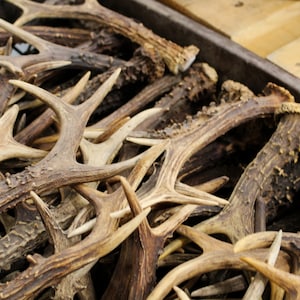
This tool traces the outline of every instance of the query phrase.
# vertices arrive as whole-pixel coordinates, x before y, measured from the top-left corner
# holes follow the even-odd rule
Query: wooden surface
[[[227,36],[236,42],[259,55],[272,61],[295,75],[300,77],[300,1],[294,0],[220,0],[216,1],[198,0],[159,0],[164,3],[183,13],[189,17]]]

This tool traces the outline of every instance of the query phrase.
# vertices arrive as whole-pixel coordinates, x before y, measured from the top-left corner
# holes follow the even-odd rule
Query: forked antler
[[[4,113],[8,102],[13,92],[11,85],[8,85],[7,81],[12,78],[27,81],[34,79],[39,82],[38,77],[39,75],[43,76],[44,72],[50,70],[68,66],[86,67],[89,69],[105,70],[112,66],[118,66],[124,63],[122,60],[105,55],[99,54],[55,44],[34,35],[0,18],[0,27],[11,33],[38,50],[38,54],[23,55],[19,56],[1,55],[0,58],[0,66],[9,71],[2,78],[3,88],[7,89],[7,93],[1,93],[0,102],[0,112]]]
[[[184,193],[178,193],[175,188],[177,178],[181,168],[188,158],[226,132],[236,126],[253,118],[262,117],[275,112],[279,110],[283,102],[291,100],[290,96],[285,93],[277,93],[275,86],[275,92],[265,97],[259,97],[240,102],[223,104],[215,108],[211,108],[206,114],[199,114],[198,118],[192,122],[185,132],[179,130],[178,136],[171,138],[167,147],[165,158],[158,175],[143,186],[138,192],[140,199],[140,204],[144,207],[171,200],[172,202],[185,203],[221,205],[225,205],[226,201],[191,188]],[[143,142],[151,144],[152,140],[143,140]],[[123,216],[121,211],[115,216]],[[123,213],[127,213],[125,209]]]
[[[124,61],[106,55],[94,53],[74,48],[67,47],[52,43],[34,35],[0,18],[0,27],[6,30],[36,48],[40,52],[37,54],[25,55],[16,57],[8,56],[0,56],[0,65],[8,69],[13,73],[18,75],[27,80],[29,76],[35,75],[43,71],[55,68],[59,66],[65,66],[71,64],[74,66],[81,67],[85,66],[91,69],[98,69],[103,70],[113,66],[120,66]]]
[[[83,162],[88,165],[95,167],[100,167],[110,163],[114,158],[126,137],[136,126],[147,118],[160,111],[158,109],[150,109],[141,112],[128,121],[120,128],[110,136],[103,143],[95,144],[82,139],[80,147],[83,157]],[[41,225],[41,221],[32,218],[32,220],[25,221],[17,223],[15,227],[0,240],[0,257],[3,258],[3,264],[0,263],[0,267],[10,265],[18,256],[22,256],[41,243],[46,239],[45,231]],[[86,204],[82,197],[74,192],[66,192],[62,202],[59,206],[51,209],[51,212],[55,217],[57,224],[63,224],[67,221],[65,220],[74,218],[80,208]],[[69,228],[68,232],[68,236],[75,235],[78,229],[74,228]],[[97,188],[99,182],[92,182],[88,185],[93,188]],[[23,238],[19,239],[17,232],[23,232]],[[87,75],[83,78],[87,79]]]
[[[89,117],[105,96],[110,90],[118,76],[120,69],[118,69],[95,93],[90,99],[78,106],[72,106],[62,101],[53,95],[39,88],[24,82],[13,80],[13,84],[27,91],[32,93],[48,104],[56,113],[61,123],[60,137],[55,145],[45,158],[35,165],[28,168],[20,173],[9,176],[6,181],[0,182],[0,189],[1,193],[0,202],[0,210],[2,211],[29,197],[29,192],[33,190],[39,193],[47,190],[51,185],[51,189],[66,185],[82,182],[93,181],[112,176],[121,171],[133,165],[137,159],[136,157],[126,162],[123,162],[99,168],[91,166],[80,164],[76,162],[76,154],[80,141]]]
[[[198,229],[209,233],[221,233],[225,234],[234,242],[235,242],[246,235],[254,232],[254,223],[255,219],[254,215],[255,201],[263,192],[270,183],[272,176],[277,169],[282,169],[284,165],[290,161],[294,161],[294,157],[290,154],[298,147],[299,141],[299,114],[292,114],[283,116],[275,132],[269,141],[258,154],[255,159],[248,166],[236,186],[229,200],[228,206],[217,216],[197,226]],[[237,222],[240,224],[238,227]]]
[[[248,266],[239,259],[243,256],[247,256],[264,260],[268,257],[269,254],[266,249],[255,250],[251,251],[246,251],[242,253],[235,253],[231,244],[209,236],[191,227],[182,225],[176,230],[187,237],[199,246],[203,251],[203,253],[197,257],[189,260],[172,269],[156,286],[147,298],[147,300],[162,299],[170,292],[173,286],[176,286],[185,281],[192,278],[212,271],[230,268],[242,270],[249,270]],[[289,257],[283,253],[281,253],[278,258],[278,264],[283,267],[287,265]]]
[[[259,248],[264,248],[270,246],[275,237],[276,233],[275,231],[266,231],[264,232],[260,232],[251,234],[241,239],[236,243],[234,247],[234,251],[239,252],[245,251],[246,249],[249,250]],[[299,233],[283,232],[282,237],[282,241],[281,245],[282,249],[291,254],[296,256],[295,257],[299,256],[300,252],[300,237]]]
[[[259,272],[275,283],[286,291],[290,297],[290,299],[299,300],[300,298],[300,276],[286,272],[274,267],[267,264],[257,259],[252,258],[245,256],[240,259],[253,267]]]
[[[171,235],[182,222],[186,220],[195,208],[195,205],[185,205],[175,213],[166,221],[155,228],[151,228],[147,220],[143,221],[136,232],[128,239],[123,243],[119,260],[109,285],[104,294],[103,299],[111,297],[116,299],[122,297],[129,299],[145,299],[154,286],[156,279],[156,269],[157,259],[167,238]],[[123,176],[120,179],[128,200],[130,199],[131,208],[134,215],[139,214],[142,210],[140,206],[139,201],[133,189]],[[121,290],[115,288],[116,284],[121,284],[124,288]],[[123,275],[126,269],[126,276]],[[131,260],[134,255],[134,261]]]
[[[181,71],[185,71],[193,62],[199,50],[195,46],[181,47],[174,43],[156,35],[150,30],[146,29],[142,24],[136,22],[131,19],[110,10],[102,6],[95,0],[85,0],[83,4],[77,5],[52,5],[42,4],[26,0],[18,0],[14,1],[8,0],[7,1],[19,7],[23,12],[22,16],[14,23],[19,26],[20,26],[36,18],[74,18],[78,19],[91,20],[111,28],[117,33],[122,34],[143,47],[151,51],[155,50],[159,53],[170,70],[175,74]]]
[[[38,255],[31,256],[30,259],[32,266],[30,267],[14,280],[1,286],[0,299],[29,299],[43,288],[57,283],[63,277],[89,264],[112,251],[116,247],[133,232],[150,211],[146,210],[138,216],[121,227],[113,234],[107,236],[106,231],[102,229],[103,225],[102,218],[97,221],[93,232],[82,242],[53,255],[48,258],[44,258]],[[92,195],[88,199],[93,202],[97,215],[101,215],[101,202]],[[100,236],[99,232],[104,232]]]
[[[255,202],[258,197],[266,188],[270,183],[273,174],[277,167],[281,168],[289,161],[295,160],[290,154],[294,149],[297,149],[298,141],[298,136],[297,131],[299,119],[298,114],[292,114],[283,117],[277,129],[269,141],[258,154],[254,160],[249,165],[244,172],[236,186],[229,199],[229,203],[220,214],[196,225],[195,228],[210,234],[215,233],[222,233],[228,236],[234,242],[246,235],[254,232],[254,208]],[[295,104],[289,101],[294,99],[284,91],[275,87],[271,88],[271,94],[267,97],[277,97],[283,101],[287,101],[286,105],[291,107]],[[182,241],[178,240],[168,246],[164,255],[166,255],[181,245]],[[292,137],[289,135],[296,133]],[[277,110],[280,110],[280,104]],[[236,222],[240,222],[238,226]]]

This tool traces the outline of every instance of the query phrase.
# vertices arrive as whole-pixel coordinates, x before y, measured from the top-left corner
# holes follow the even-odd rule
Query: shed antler
[[[87,122],[92,113],[112,87],[120,72],[119,68],[95,93],[90,99],[78,106],[73,106],[62,101],[55,96],[39,88],[27,83],[15,80],[10,82],[27,91],[32,93],[48,104],[57,114],[61,123],[60,136],[54,147],[45,158],[35,165],[29,167],[20,173],[9,176],[9,184],[5,181],[0,182],[0,188],[1,192],[0,201],[0,210],[2,211],[16,204],[22,200],[29,198],[29,192],[33,190],[39,193],[45,191],[51,187],[51,189],[70,184],[96,180],[109,177],[133,165],[137,158],[124,162],[99,168],[91,166],[80,164],[76,161],[76,153]]]
[[[129,38],[134,42],[151,51],[157,51],[161,56],[168,67],[175,75],[180,71],[186,71],[193,62],[199,50],[194,46],[182,47],[155,34],[151,30],[147,29],[141,24],[136,22],[131,19],[117,13],[106,8],[99,4],[97,0],[85,0],[83,4],[77,5],[54,5],[42,4],[26,0],[18,0],[14,1],[6,0],[9,2],[17,6],[23,10],[23,15],[14,23],[17,25],[22,25],[36,18],[72,18],[96,21],[98,23],[110,27],[117,33],[119,33]]]

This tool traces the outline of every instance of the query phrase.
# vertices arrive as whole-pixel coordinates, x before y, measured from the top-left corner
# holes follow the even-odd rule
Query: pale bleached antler
[[[32,148],[19,143],[14,139],[13,135],[13,131],[14,123],[17,117],[19,110],[17,104],[8,109],[5,113],[0,119],[0,161],[13,158],[19,158],[38,159],[44,157],[48,152],[41,150]]]
[[[271,281],[275,283],[286,291],[291,299],[300,300],[300,276],[286,272],[274,267],[259,260],[251,257],[244,256],[240,259],[253,267],[259,272],[265,276]]]
[[[248,251],[241,253],[235,253],[233,250],[233,245],[229,243],[221,241],[191,227],[182,225],[176,231],[187,237],[199,246],[203,251],[204,253],[179,265],[167,273],[155,287],[146,300],[162,299],[170,292],[173,286],[176,286],[194,277],[217,270],[221,270],[229,268],[243,270],[249,270],[249,267],[239,259],[243,256],[247,256],[262,259],[262,260],[266,258],[268,254],[268,250],[264,249]],[[288,265],[288,256],[283,253],[281,253],[278,259],[278,263],[283,266]]]

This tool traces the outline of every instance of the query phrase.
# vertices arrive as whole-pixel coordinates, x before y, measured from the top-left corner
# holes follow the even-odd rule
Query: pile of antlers
[[[299,187],[300,166],[298,160],[300,148],[300,109],[290,92],[270,82],[258,96],[241,83],[230,81],[218,82],[218,73],[206,63],[194,61],[199,50],[194,46],[182,47],[155,34],[139,23],[106,8],[94,0],[77,1],[47,0],[42,3],[26,0],[5,0],[0,6],[0,87],[0,172],[0,299],[198,299],[206,297],[256,299],[300,299],[299,255],[300,239],[297,229],[288,227],[283,212],[297,208],[295,201]]]

